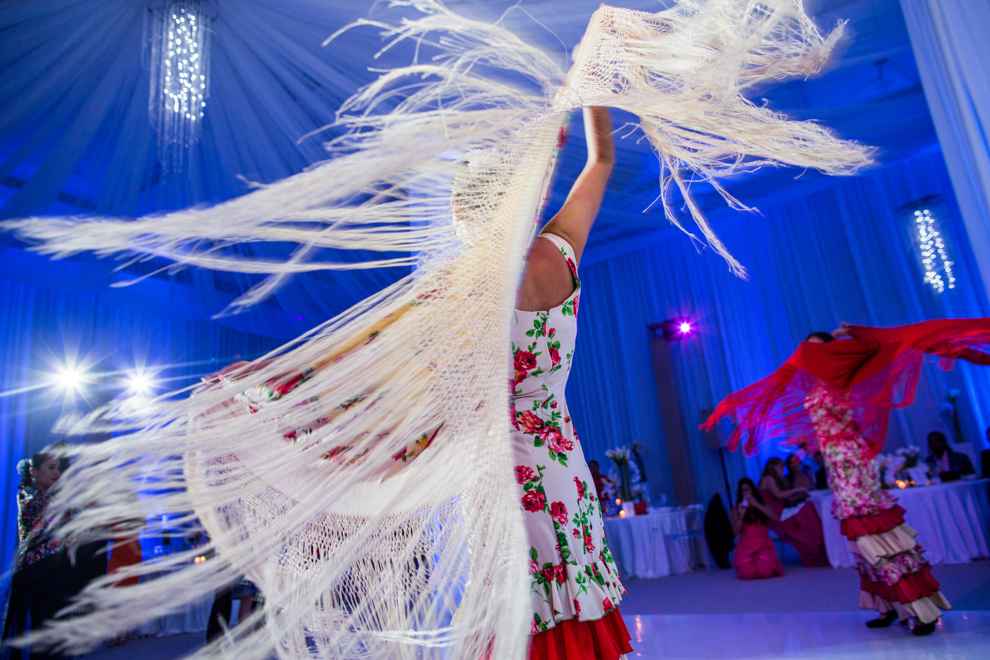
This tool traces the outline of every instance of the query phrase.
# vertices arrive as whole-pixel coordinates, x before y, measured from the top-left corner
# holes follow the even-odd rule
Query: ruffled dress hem
[[[529,660],[619,660],[624,654],[632,652],[631,637],[617,608],[613,608],[600,619],[591,621],[581,621],[570,619],[558,622],[553,628],[534,635],[531,642]]]

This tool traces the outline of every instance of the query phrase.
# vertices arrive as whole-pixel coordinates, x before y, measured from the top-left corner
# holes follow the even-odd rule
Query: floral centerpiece
[[[910,469],[918,466],[921,451],[919,447],[913,446],[908,446],[897,449],[896,456],[902,459],[901,469]]]
[[[632,453],[626,446],[620,446],[606,451],[606,456],[613,461],[618,472],[618,496],[624,501],[633,501],[633,496],[631,489],[630,460]]]
[[[920,462],[921,449],[915,446],[901,447],[896,452],[896,459],[901,460],[898,471],[907,473],[911,481],[916,485],[922,486],[927,484],[928,480],[927,472],[929,468]]]
[[[960,389],[951,389],[946,394],[945,401],[941,404],[940,411],[948,426],[952,429],[953,441],[959,443],[964,441],[958,416],[956,402],[960,393]]]
[[[635,459],[635,463],[640,475],[639,479],[634,481],[642,483],[647,481],[645,466],[642,456],[645,452],[645,445],[641,442],[637,440],[634,440],[630,447],[631,450]]]

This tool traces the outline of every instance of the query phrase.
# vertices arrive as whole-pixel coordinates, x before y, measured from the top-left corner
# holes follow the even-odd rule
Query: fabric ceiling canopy
[[[401,50],[372,58],[384,44],[378,31],[365,26],[346,33],[324,48],[321,43],[339,28],[363,17],[394,19],[398,14],[384,5],[309,0],[216,0],[210,85],[202,133],[187,172],[165,173],[158,161],[155,132],[148,119],[149,75],[142,63],[142,25],[148,4],[129,0],[77,1],[27,0],[4,3],[0,11],[0,77],[0,218],[36,214],[101,214],[133,216],[222,201],[249,191],[247,181],[265,183],[293,174],[326,157],[322,143],[333,131],[299,139],[332,121],[341,102],[377,74],[368,68],[406,62],[413,53]],[[807,3],[823,29],[849,19],[852,39],[829,73],[815,80],[787,82],[754,92],[753,99],[800,118],[817,118],[843,135],[878,147],[880,163],[891,162],[932,144],[935,139],[898,0],[823,0]],[[110,290],[109,285],[159,270],[164,264],[138,264],[118,274],[120,262],[85,255],[57,263],[25,252],[24,245],[9,235],[1,236],[0,278],[55,290],[99,289],[114,304],[176,318],[211,318],[254,282],[248,276],[202,272],[159,272],[136,286]],[[667,234],[669,224],[656,209],[643,213],[657,197],[658,164],[634,131],[620,131],[619,162],[588,252],[595,261],[618,255]],[[403,275],[393,271],[345,271],[297,277],[257,310],[219,320],[225,326],[286,340],[339,312]],[[531,0],[504,15],[506,23],[561,57],[577,42],[597,1]],[[767,206],[833,183],[812,172],[763,170],[727,184],[745,205]],[[562,160],[561,173],[548,210],[552,212],[580,168],[584,148],[578,125]],[[453,10],[485,20],[497,20],[515,3],[504,0],[460,0],[446,3]],[[695,191],[707,213],[714,217],[735,216],[712,191]],[[255,255],[285,257],[288,245],[251,246]],[[653,11],[664,5],[654,0],[628,0],[620,4]]]

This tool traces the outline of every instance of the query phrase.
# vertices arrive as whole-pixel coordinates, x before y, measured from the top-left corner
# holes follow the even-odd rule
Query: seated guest
[[[789,498],[799,504],[801,498],[807,498],[808,488],[788,488],[784,479],[784,461],[775,457],[769,460],[764,470],[759,484],[760,494],[768,506],[773,510],[780,520],[768,522],[770,527],[782,541],[792,546],[797,550],[803,565],[807,567],[828,566],[828,561],[824,541],[824,534],[821,521],[816,510],[811,502],[805,502],[798,507],[788,505]]]
[[[797,454],[790,454],[786,461],[788,472],[786,480],[791,488],[805,488],[809,491],[815,488],[810,476]]]
[[[733,564],[740,580],[764,579],[784,575],[783,567],[769,534],[768,521],[777,519],[777,515],[763,500],[752,479],[744,478],[738,482],[737,493],[738,504],[732,509],[732,521],[733,531],[739,538],[733,558]]]
[[[927,438],[930,454],[924,461],[938,474],[942,481],[948,481],[957,480],[962,476],[976,473],[968,456],[950,449],[945,435],[938,431],[929,433]]]
[[[819,468],[815,474],[815,490],[821,490],[828,489],[827,473],[823,453],[819,450],[814,453],[814,459]]]
[[[774,457],[769,459],[764,468],[759,486],[760,490],[769,490],[774,497],[782,503],[785,508],[797,505],[807,499],[810,488],[806,486],[794,487],[786,480],[784,472],[785,463],[782,459]]]
[[[609,481],[608,477],[607,477],[600,472],[600,466],[597,460],[592,460],[587,463],[592,476],[595,488],[599,501],[603,499],[603,493]]]

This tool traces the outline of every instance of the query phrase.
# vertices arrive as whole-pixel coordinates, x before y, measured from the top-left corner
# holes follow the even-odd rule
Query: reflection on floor
[[[936,632],[929,637],[917,638],[907,628],[896,624],[887,630],[870,630],[864,624],[870,613],[834,612],[812,613],[653,615],[627,617],[627,624],[633,639],[634,652],[628,658],[676,660],[727,658],[751,660],[803,658],[840,658],[852,660],[939,660],[990,657],[990,611],[952,611],[943,617]]]
[[[990,658],[990,560],[933,568],[955,610],[946,613],[934,635],[916,639],[908,628],[896,625],[884,630],[870,630],[863,625],[873,614],[858,609],[858,575],[854,569],[808,569],[788,564],[784,578],[747,582],[737,580],[733,571],[707,571],[652,580],[630,580],[625,584],[628,592],[620,607],[633,639],[634,652],[629,659],[690,659],[729,658],[747,660],[799,658],[831,658],[908,660]],[[99,649],[84,660],[176,660],[203,646],[204,632],[159,638],[133,639],[124,647]]]
[[[806,658],[841,658],[851,660],[955,660],[990,657],[990,611],[952,611],[945,616],[932,637],[914,638],[909,629],[896,624],[886,630],[869,630],[863,623],[871,616],[866,612],[850,612],[747,614],[630,615],[626,617],[634,649],[628,660],[645,659],[683,660],[729,658],[747,660]],[[180,658],[202,645],[201,634],[189,634],[157,639],[133,640],[123,647],[102,650],[85,657],[86,660],[171,660]]]

